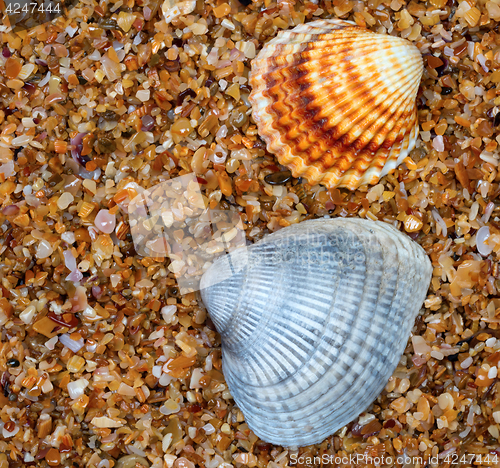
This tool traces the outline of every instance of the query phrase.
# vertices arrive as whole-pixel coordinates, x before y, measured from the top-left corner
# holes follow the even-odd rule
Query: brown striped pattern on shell
[[[374,33],[341,20],[318,20],[281,33],[264,47],[253,62],[250,82],[253,89],[250,98],[253,108],[253,116],[270,152],[275,153],[280,163],[291,169],[294,177],[305,176],[310,184],[321,183],[329,187],[342,186],[354,189],[363,184],[372,184],[399,165],[415,145],[418,129],[415,99],[423,69],[422,58],[417,48],[404,39]]]

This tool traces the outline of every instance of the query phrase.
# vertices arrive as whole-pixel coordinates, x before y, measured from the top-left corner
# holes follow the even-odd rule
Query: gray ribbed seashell
[[[222,340],[223,370],[232,395],[243,413],[250,428],[265,441],[285,446],[303,446],[320,442],[365,411],[383,389],[401,357],[415,319],[425,298],[431,276],[431,263],[420,246],[388,224],[358,219],[314,219],[285,228],[244,249],[239,249],[217,260],[202,277],[202,298]]]

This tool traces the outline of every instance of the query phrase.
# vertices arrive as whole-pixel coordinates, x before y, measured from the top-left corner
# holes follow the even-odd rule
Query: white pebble
[[[255,58],[256,54],[256,50],[255,45],[253,42],[249,41],[245,43],[244,43],[242,50],[247,58],[251,59]]]
[[[473,361],[472,357],[469,356],[469,357],[464,360],[461,364],[461,368],[464,369],[469,368]]]
[[[499,439],[500,437],[500,432],[497,426],[495,425],[491,425],[488,427],[488,431],[494,438]]]
[[[439,351],[432,350],[430,354],[431,356],[432,357],[438,360],[442,360],[444,357],[443,353],[442,353]]]
[[[235,25],[230,21],[226,19],[223,19],[223,21],[221,23],[222,26],[230,30],[234,30],[235,29]]]
[[[31,323],[36,312],[36,310],[35,306],[31,305],[30,305],[22,312],[20,313],[19,317],[25,324],[29,324]]]
[[[65,250],[63,253],[66,267],[71,271],[72,271],[76,270],[77,266],[75,257],[74,257],[72,252],[69,250]]]
[[[174,378],[170,375],[163,373],[159,380],[159,385],[163,386],[164,387],[168,385]]]
[[[48,257],[53,253],[53,249],[50,243],[44,239],[42,239],[39,244],[37,249],[36,256],[39,259],[43,259]]]
[[[70,397],[70,398],[75,399],[84,394],[84,392],[85,388],[89,385],[89,381],[83,378],[68,383],[67,386],[68,393]]]
[[[204,376],[202,369],[198,368],[195,368],[192,372],[192,374],[190,382],[190,387],[191,389],[202,388],[202,386],[200,383],[201,378]]]
[[[74,201],[74,197],[71,193],[67,192],[64,192],[59,198],[57,202],[57,205],[59,209],[65,209]]]
[[[441,417],[436,420],[438,428],[439,429],[445,428],[448,427],[448,422],[446,418],[442,417]]]
[[[145,102],[149,100],[150,98],[150,90],[138,90],[136,94],[137,100],[138,98],[141,102]]]
[[[468,435],[471,430],[471,427],[469,426],[467,426],[463,432],[459,433],[459,437],[463,439],[464,438]]]
[[[8,438],[12,437],[18,433],[20,429],[20,427],[17,423],[12,431],[8,431],[5,427],[5,425],[2,429],[2,434],[3,438]]]
[[[172,441],[173,437],[172,433],[168,433],[163,437],[162,442],[162,446],[163,452],[167,452],[168,449]]]
[[[359,425],[363,426],[367,424],[375,419],[375,416],[372,414],[370,412],[359,417],[358,422]]]
[[[424,338],[420,336],[413,336],[412,338],[412,342],[415,354],[418,354],[422,355],[432,350],[430,346],[426,343]]]
[[[56,347],[55,346],[59,340],[59,338],[60,337],[56,336],[50,339],[51,340],[46,341],[44,345],[50,350],[52,350]]]
[[[205,34],[208,30],[208,28],[206,24],[200,23],[194,23],[190,26],[189,27],[190,29],[194,35],[201,35]]]
[[[454,405],[454,401],[452,395],[446,392],[438,396],[438,404],[441,410],[443,410],[452,409]]]
[[[161,312],[162,316],[166,323],[170,323],[175,314],[178,308],[174,305],[167,305],[169,306],[164,306],[161,310]]]
[[[72,232],[65,232],[61,234],[61,239],[69,244],[73,244],[75,241],[75,234]]]
[[[476,219],[478,212],[479,208],[479,204],[477,201],[472,204],[469,215],[469,220],[472,221]]]
[[[116,216],[111,214],[108,210],[102,208],[98,213],[95,218],[94,224],[100,231],[107,234],[111,234],[114,230],[116,226]]]
[[[443,152],[445,149],[444,145],[443,136],[439,135],[433,139],[433,143],[432,145],[435,150],[439,152]]]
[[[180,410],[180,406],[178,402],[174,401],[171,399],[169,399],[161,406],[159,410],[161,414],[166,415],[174,414],[176,413]]]
[[[227,88],[228,82],[226,80],[222,79],[219,82],[219,88],[223,91]]]
[[[206,435],[209,435],[214,433],[215,431],[215,427],[211,424],[209,423],[202,427],[202,428],[205,432]]]
[[[494,337],[490,337],[492,338],[488,338],[485,342],[485,345],[488,347],[493,347],[496,343],[497,339]]]
[[[483,226],[477,231],[476,236],[476,243],[478,252],[483,256],[488,256],[492,252],[493,248],[487,241],[490,235],[490,231],[488,226]]]

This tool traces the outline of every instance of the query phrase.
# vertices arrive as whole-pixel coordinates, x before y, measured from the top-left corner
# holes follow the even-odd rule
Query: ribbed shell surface
[[[232,395],[241,409],[250,428],[265,441],[285,446],[302,446],[318,443],[355,418],[369,406],[382,390],[398,363],[416,317],[425,298],[431,275],[431,264],[420,246],[388,224],[358,219],[337,219],[307,221],[278,231],[246,249],[240,249],[216,261],[202,278],[202,298],[222,338],[223,370]]]
[[[280,32],[276,38],[267,43],[253,61],[250,82],[253,89],[250,97],[254,119],[269,151],[275,154],[280,162],[291,169],[294,177],[304,176],[310,184],[321,183],[329,187],[339,186],[354,189],[363,184],[373,184],[400,164],[414,147],[418,134],[418,127],[415,101],[423,69],[422,57],[418,49],[407,40],[388,35],[377,34],[344,21],[331,19],[316,21],[298,26],[292,30]]]

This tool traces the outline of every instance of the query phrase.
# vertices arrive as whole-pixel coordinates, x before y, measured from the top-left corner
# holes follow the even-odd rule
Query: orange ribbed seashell
[[[290,168],[294,177],[305,177],[311,185],[320,183],[329,187],[346,187],[353,190],[361,185],[377,183],[380,178],[396,168],[415,146],[418,133],[416,97],[423,70],[422,58],[418,49],[407,40],[387,35],[378,34],[344,21],[332,19],[315,21],[278,34],[276,38],[267,43],[253,62],[250,83],[253,89],[250,98],[253,109],[253,117],[269,151],[277,156],[280,163]]]

